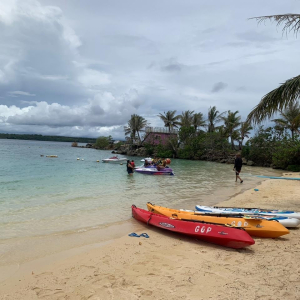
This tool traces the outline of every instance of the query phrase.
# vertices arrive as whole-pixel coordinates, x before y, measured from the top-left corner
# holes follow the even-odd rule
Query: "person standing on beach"
[[[131,164],[130,160],[127,160],[127,169],[128,175],[133,175],[133,170],[134,168]]]
[[[239,152],[236,156],[234,164],[234,168],[233,169],[236,173],[236,183],[238,178],[239,179],[241,184],[242,182],[243,184],[243,181],[239,175],[241,171],[242,165],[242,159],[240,154]]]

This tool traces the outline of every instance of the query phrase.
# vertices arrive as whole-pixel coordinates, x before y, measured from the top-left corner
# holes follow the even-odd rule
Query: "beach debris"
[[[259,189],[254,189],[254,191],[259,191]]]
[[[128,235],[128,236],[133,237],[140,237],[140,235],[139,235],[134,232],[129,234]]]
[[[147,233],[143,233],[139,235],[137,233],[133,232],[133,233],[128,234],[128,236],[135,237],[142,237],[149,238],[149,235]]]
[[[53,158],[57,158],[59,156],[57,155],[46,155],[46,157]]]
[[[139,245],[142,245],[142,242],[139,242]]]

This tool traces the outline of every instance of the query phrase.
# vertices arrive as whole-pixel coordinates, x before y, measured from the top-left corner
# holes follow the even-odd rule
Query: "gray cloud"
[[[227,84],[223,82],[218,82],[214,84],[212,89],[212,93],[216,93],[221,91],[225,89],[227,86]]]
[[[164,126],[156,114],[171,109],[180,112],[189,109],[206,114],[209,106],[216,105],[220,111],[234,109],[235,103],[243,101],[244,105],[240,110],[243,119],[258,102],[262,96],[286,79],[298,74],[300,67],[297,62],[299,42],[293,38],[285,39],[273,24],[257,25],[255,20],[248,19],[272,8],[272,12],[282,13],[294,1],[266,0],[254,0],[248,3],[237,1],[226,2],[219,0],[212,2],[192,0],[182,1],[162,1],[158,7],[142,1],[125,2],[119,1],[90,0],[86,3],[70,0],[17,0],[13,1],[1,1],[0,18],[0,132],[23,132],[84,136],[96,136],[106,133],[120,138],[124,137],[122,127],[134,112],[142,115],[154,126]],[[247,86],[247,94],[239,88]],[[226,89],[226,85],[237,88]],[[225,82],[216,82],[222,78]]]
[[[281,40],[281,36],[279,35],[276,36],[278,37],[274,37],[264,32],[260,32],[257,30],[249,30],[241,33],[237,33],[236,35],[239,39],[251,42],[270,43],[270,42],[279,41]]]
[[[241,92],[239,91],[243,92],[247,90],[248,89],[244,86],[239,86],[241,87],[237,87],[236,90],[237,91],[238,91]]]
[[[182,65],[181,65],[177,63],[171,63],[169,64],[161,67],[161,68],[163,71],[174,72],[180,72],[182,69]]]
[[[27,92],[21,91],[11,91],[13,92],[8,92],[9,97],[13,97],[24,96],[28,96],[32,97],[36,96],[35,94],[31,94]]]

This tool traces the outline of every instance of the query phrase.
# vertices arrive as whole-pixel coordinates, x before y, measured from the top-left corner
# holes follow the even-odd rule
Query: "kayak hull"
[[[256,208],[244,208],[226,207],[222,207],[212,206],[214,207],[196,205],[196,210],[209,213],[209,212],[213,213],[230,214],[234,213],[251,215],[253,214],[257,215],[276,216],[291,218],[295,218],[300,219],[300,212],[291,211],[275,210],[271,210]]]
[[[152,225],[156,227],[175,232],[179,233],[211,243],[231,248],[238,249],[250,246],[256,242],[252,239],[246,231],[239,229],[218,225],[206,223],[195,222],[178,220],[169,218],[165,216],[157,214],[138,208],[134,204],[132,207],[132,215],[135,219],[144,223]]]
[[[199,221],[217,224],[229,225],[234,226],[245,229],[251,236],[259,237],[264,238],[277,238],[281,236],[289,233],[289,231],[281,224],[275,220],[271,221],[253,217],[246,217],[235,215],[236,216],[226,215],[211,215],[202,213],[195,211],[191,211],[177,210],[159,206],[147,203],[147,207],[149,211],[155,213],[164,215],[168,217],[179,218],[177,219],[186,220]]]

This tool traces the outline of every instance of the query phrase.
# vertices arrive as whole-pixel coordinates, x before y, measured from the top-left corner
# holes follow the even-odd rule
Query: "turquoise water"
[[[175,176],[149,176],[136,173],[132,176],[128,176],[125,165],[101,163],[101,159],[112,156],[110,151],[103,151],[81,148],[73,148],[70,143],[13,140],[0,140],[0,191],[0,240],[7,239],[39,236],[69,231],[82,231],[99,226],[127,220],[131,217],[131,204],[145,208],[148,201],[161,205],[171,206],[175,208],[186,208],[193,209],[195,204],[214,204],[234,194],[239,192],[250,184],[255,185],[261,180],[251,175],[279,175],[270,169],[243,167],[244,185],[236,184],[232,165],[227,165],[208,162],[176,160],[172,160],[171,166],[175,172]],[[128,157],[135,160],[138,166],[141,158]],[[58,158],[47,158],[46,155],[58,155]],[[100,159],[100,163],[95,162]]]

